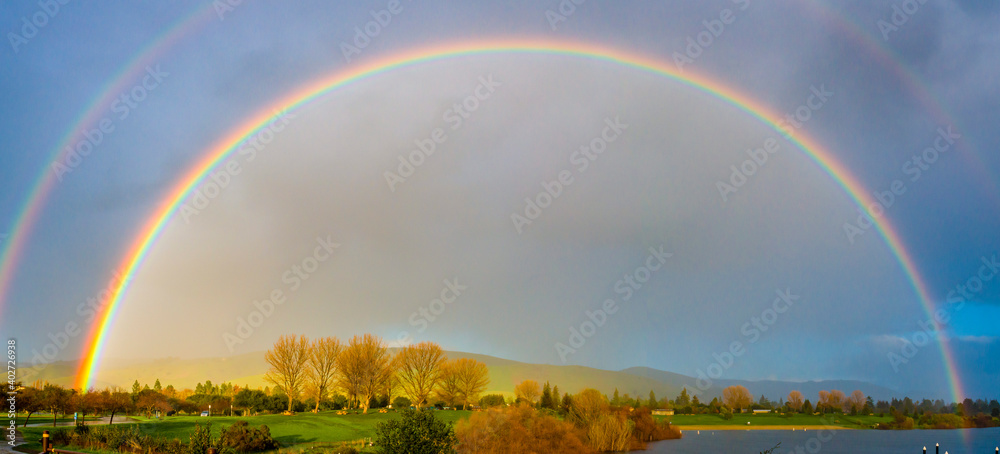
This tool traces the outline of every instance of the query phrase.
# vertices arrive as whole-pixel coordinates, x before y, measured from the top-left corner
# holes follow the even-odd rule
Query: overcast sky
[[[859,208],[827,172],[768,125],[710,93],[637,69],[587,58],[519,53],[482,54],[425,63],[367,77],[283,115],[256,154],[232,154],[240,173],[216,169],[226,188],[200,202],[194,194],[166,227],[132,281],[107,341],[109,358],[222,356],[264,350],[282,333],[348,337],[369,331],[394,342],[432,340],[444,347],[523,361],[617,369],[641,365],[689,375],[721,368],[723,378],[807,380],[843,378],[869,381],[914,394],[943,397],[948,390],[939,342],[954,352],[962,382],[971,397],[996,397],[1000,368],[1000,276],[993,278],[1000,246],[998,90],[1000,10],[995,2],[929,1],[906,13],[889,2],[718,2],[585,2],[571,11],[557,1],[507,2],[503,7],[460,2],[249,3],[216,12],[208,1],[153,4],[70,2],[51,14],[35,3],[0,5],[0,29],[8,39],[0,54],[0,135],[0,249],[27,240],[0,309],[0,331],[19,342],[26,361],[59,338],[67,323],[86,323],[86,299],[100,295],[156,207],[213,145],[258,112],[314,80],[421,47],[502,38],[602,45],[674,65],[678,54],[691,57],[684,70],[704,74],[781,114],[807,113],[794,134],[811,137],[846,167],[869,192],[898,191],[882,216],[896,226],[930,293],[931,304],[949,319],[925,346],[926,312],[889,247],[870,228],[848,238],[844,223],[858,224]],[[72,171],[62,174],[27,235],[14,237],[14,221],[36,181],[51,171],[54,149],[98,96],[140,55],[150,68],[120,80],[127,93],[147,82],[141,98],[92,106],[114,127]],[[391,17],[359,52],[345,57],[344,46],[377,17]],[[746,149],[772,149],[743,183],[730,169],[752,158]],[[435,151],[411,169],[399,165],[418,145],[436,139]],[[73,346],[48,348],[60,359],[78,358],[83,335],[72,335]],[[168,41],[156,41],[194,11],[208,9]],[[725,354],[735,341],[744,347],[730,365]],[[691,42],[714,32],[710,44],[693,50]],[[945,151],[922,157],[935,143]],[[281,304],[261,303],[277,292]],[[579,151],[592,144],[604,152]]]

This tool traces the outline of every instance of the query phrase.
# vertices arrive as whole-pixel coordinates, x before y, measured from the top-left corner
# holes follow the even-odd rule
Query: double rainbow
[[[224,161],[242,143],[268,124],[276,111],[295,110],[332,91],[357,81],[397,69],[456,57],[489,54],[539,54],[567,56],[606,62],[662,76],[673,81],[710,94],[740,109],[780,132],[777,122],[782,118],[757,101],[705,76],[679,72],[659,61],[613,49],[587,44],[533,40],[529,41],[493,41],[425,48],[381,59],[351,70],[336,73],[309,83],[262,110],[210,147],[205,156],[171,191],[144,226],[120,267],[123,277],[102,314],[98,315],[89,337],[83,360],[77,373],[75,387],[84,391],[90,387],[98,367],[105,342],[132,277],[140,267],[160,234],[178,212],[179,206],[216,166]],[[818,165],[862,208],[877,203],[854,176],[830,153],[800,130],[790,140]],[[886,217],[875,219],[874,226],[901,266],[925,311],[930,316],[934,310],[927,288],[910,254],[904,247],[897,231]],[[953,357],[945,342],[940,342],[940,347],[953,397],[958,402],[964,396]]]

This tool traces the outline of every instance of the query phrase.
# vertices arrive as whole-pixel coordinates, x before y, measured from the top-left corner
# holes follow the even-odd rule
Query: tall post
[[[48,430],[44,430],[43,432],[42,439],[42,451],[46,453],[49,452],[50,448],[50,434]]]
[[[940,454],[939,451],[939,443],[936,443],[935,449],[936,447],[935,452],[936,454]]]

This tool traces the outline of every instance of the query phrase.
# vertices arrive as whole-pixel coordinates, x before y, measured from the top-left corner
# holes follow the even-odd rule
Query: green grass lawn
[[[194,429],[195,424],[211,423],[213,432],[216,436],[223,426],[228,426],[239,420],[245,420],[252,426],[267,425],[273,437],[285,447],[305,443],[350,441],[373,437],[375,433],[375,425],[379,422],[400,418],[399,412],[381,413],[373,411],[368,414],[359,414],[337,415],[333,412],[322,412],[318,414],[306,412],[292,416],[274,415],[266,415],[251,417],[221,417],[177,416],[165,418],[159,421],[138,417],[140,428],[153,436],[168,438],[178,438],[186,441]],[[27,451],[39,451],[41,447],[39,441],[43,430],[52,429],[43,427],[29,427],[21,429],[26,441],[33,442],[22,446]],[[455,422],[469,417],[471,411],[448,411],[434,411],[435,416],[446,422]]]
[[[872,428],[876,423],[892,421],[892,417],[836,415],[830,415],[824,416],[796,414],[791,415],[771,414],[735,414],[731,420],[726,420],[716,414],[701,414],[693,415],[657,416],[658,420],[668,420],[679,426],[691,425],[706,426],[716,425],[720,426],[729,425],[746,425],[749,421],[751,425],[768,426],[794,425],[799,426],[822,425],[826,424],[859,429]]]

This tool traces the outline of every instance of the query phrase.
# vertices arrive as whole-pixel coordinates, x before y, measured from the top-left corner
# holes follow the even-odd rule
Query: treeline
[[[623,402],[637,407],[644,404],[651,408],[670,409],[676,414],[718,414],[725,419],[731,419],[734,413],[746,411],[763,410],[785,414],[831,414],[892,416],[893,422],[879,424],[878,429],[910,429],[917,428],[938,429],[1000,427],[1000,402],[994,399],[988,402],[983,399],[974,400],[967,398],[962,402],[947,404],[941,399],[936,400],[924,399],[918,403],[908,397],[875,401],[858,389],[848,395],[839,390],[819,391],[815,404],[798,390],[792,391],[786,397],[773,401],[762,395],[757,400],[744,386],[731,386],[724,389],[722,399],[714,398],[708,403],[701,402],[698,397],[689,395],[685,387],[674,400],[667,399],[657,400],[652,390],[648,401],[631,397],[627,394],[619,398],[617,389],[612,400],[612,404]]]
[[[346,397],[344,404],[348,408],[366,411],[373,407],[392,402],[394,407],[408,408],[412,405],[419,408],[431,405],[465,408],[476,403],[489,384],[489,371],[484,363],[468,358],[449,360],[438,344],[427,342],[402,347],[394,354],[390,354],[387,344],[379,337],[371,334],[355,336],[345,343],[333,336],[310,341],[304,336],[283,335],[265,355],[269,368],[264,378],[283,392],[287,399],[287,412],[294,411],[295,400],[304,395],[315,402],[315,410],[319,410],[335,391],[342,391]]]

